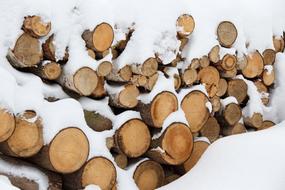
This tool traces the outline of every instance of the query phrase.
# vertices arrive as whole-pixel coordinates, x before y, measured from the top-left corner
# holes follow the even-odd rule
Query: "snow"
[[[264,70],[268,71],[265,73],[268,75],[270,75],[271,74],[273,70],[273,66],[271,65],[265,65],[264,68]]]
[[[0,176],[0,187],[6,190],[20,190],[20,189],[12,185],[9,179],[8,178],[8,177],[1,175]]]
[[[101,188],[99,186],[95,185],[91,184],[93,185],[89,185],[84,188],[84,190],[101,190]]]
[[[235,97],[231,96],[228,97],[224,99],[220,99],[221,104],[223,108],[232,103],[238,104],[238,102]]]

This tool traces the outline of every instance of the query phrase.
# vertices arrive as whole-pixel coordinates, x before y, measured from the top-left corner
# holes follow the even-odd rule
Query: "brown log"
[[[163,91],[155,96],[152,101],[148,104],[144,104],[140,101],[137,107],[137,108],[140,112],[143,119],[149,126],[157,128],[161,128],[164,121],[171,113],[176,111],[178,108],[178,101],[176,97],[173,93],[167,91]]]
[[[118,92],[114,94],[109,93],[109,104],[112,106],[120,108],[133,108],[137,106],[138,102],[137,97],[139,96],[139,92],[138,88],[134,85],[130,84],[127,84]]]
[[[194,30],[195,26],[195,22],[193,17],[191,15],[187,14],[182,14],[184,15],[179,16],[176,22],[176,26],[178,30],[178,35],[182,38],[184,38],[190,35],[191,35]]]
[[[263,59],[261,55],[258,51],[255,51],[247,56],[247,65],[243,68],[242,73],[246,78],[254,78],[262,74],[262,72],[264,68],[264,63]]]
[[[174,174],[166,176],[164,181],[164,185],[166,185],[173,182],[174,181],[181,177],[181,176],[177,174]]]
[[[215,67],[211,66],[209,66],[200,70],[198,74],[198,80],[203,84],[205,84],[207,92],[208,92],[209,97],[213,97],[216,93],[218,89],[219,79],[220,81],[220,76],[218,71]]]
[[[107,61],[102,61],[104,62],[100,63],[97,69],[97,73],[99,77],[100,76],[104,77],[111,73],[112,69],[112,67],[113,67],[111,62]]]
[[[262,127],[263,122],[263,118],[262,114],[258,113],[254,113],[251,117],[246,117],[244,118],[244,122],[247,127],[251,127],[257,129],[261,127]]]
[[[223,124],[227,125],[232,126],[238,122],[241,118],[242,117],[242,113],[241,109],[239,105],[234,103],[231,103],[227,105],[224,109],[222,113],[222,120]]]
[[[220,97],[219,96],[215,96],[211,98],[210,101],[212,105],[212,109],[213,107],[212,111],[212,115],[213,115],[221,110],[221,106]]]
[[[79,94],[80,95],[86,96],[91,95],[97,86],[98,82],[98,78],[96,72],[90,68],[88,67],[83,67],[79,69],[75,72],[76,73],[70,75],[70,74],[65,75],[65,74],[62,76],[60,81],[59,81],[61,84],[62,85],[68,89],[73,91]]]
[[[20,68],[35,67],[43,58],[42,50],[41,49],[39,40],[30,36],[29,35],[24,33],[17,40],[13,50],[9,50],[7,56],[7,58],[11,65],[16,68]]]
[[[233,45],[236,40],[238,33],[236,28],[234,24],[228,21],[224,21],[220,23],[217,29],[217,32],[218,40],[221,46],[228,48],[229,48]]]
[[[220,54],[219,56],[220,51],[220,47],[221,46],[217,45],[213,47],[210,51],[208,55],[209,59],[212,63],[218,63],[220,60]]]
[[[194,70],[199,69],[200,65],[200,62],[198,58],[193,58],[195,59],[192,59],[191,63],[188,68],[189,69],[196,69]]]
[[[94,130],[98,132],[99,132],[112,129],[112,121],[108,118],[105,117],[99,113],[92,111],[84,110],[84,115],[87,125]]]
[[[196,70],[191,68],[186,70],[185,70],[182,76],[182,79],[185,85],[190,86],[198,80],[198,75]]]
[[[159,138],[152,141],[151,146],[152,149],[149,150],[146,155],[151,158],[151,159],[163,164],[176,165],[178,165],[182,163],[189,158],[190,155],[192,151],[193,145],[193,136],[191,131],[189,127],[186,125],[182,123],[175,122],[171,124],[168,127]]]
[[[247,131],[244,125],[240,123],[236,123],[235,125],[231,126],[223,126],[222,134],[225,136],[227,136],[239,134],[246,133]]]
[[[86,163],[77,171],[73,173],[65,175],[64,176],[64,188],[62,189],[71,190],[75,190],[82,189],[87,186],[92,184],[97,185],[103,190],[111,190],[116,183],[117,173],[116,174],[116,169],[112,162],[108,159],[104,157],[93,157]]]
[[[51,28],[51,23],[49,22],[43,22],[42,18],[39,16],[28,16],[24,18],[24,20],[22,28],[25,32],[26,33],[27,33],[33,37],[38,38],[46,36],[50,32]]]
[[[45,41],[46,42],[42,44],[43,53],[45,58],[52,61],[56,62],[57,61],[67,62],[68,60],[69,55],[68,52],[67,48],[66,48],[64,57],[60,60],[57,60],[56,57],[55,52],[56,54],[56,48],[53,42],[54,38],[54,35],[52,35]]]
[[[234,69],[226,71],[222,71],[221,74],[222,77],[226,79],[231,79],[236,77],[237,73],[237,68],[234,68]]]
[[[124,154],[128,157],[132,158],[136,158],[144,154],[148,149],[150,145],[151,137],[149,130],[147,126],[142,120],[138,119],[132,119],[127,121],[117,130],[116,130],[115,134],[111,140],[110,137],[107,141],[107,146],[109,149],[113,149],[115,152]]]
[[[105,87],[105,82],[104,77],[100,77],[99,75],[98,80],[98,82],[96,87],[90,96],[93,98],[98,99],[104,98],[107,94]]]
[[[200,133],[203,137],[207,137],[210,141],[211,143],[218,139],[219,138],[220,130],[220,126],[218,122],[215,118],[216,117],[209,117],[207,121],[203,127],[201,128]]]
[[[42,167],[56,172],[65,174],[74,172],[78,170],[86,161],[88,157],[89,151],[89,143],[87,138],[85,134],[78,128],[72,127],[68,127],[58,132],[50,143],[42,148],[39,153],[28,159],[38,165]]]
[[[87,47],[87,52],[90,57],[94,59],[96,59],[96,54],[92,49],[88,49]]]
[[[0,127],[0,142],[4,142],[5,141],[11,136],[15,129],[15,119],[14,114],[3,108],[1,108],[0,111],[0,122],[1,120]]]
[[[42,62],[36,67],[29,68],[29,71],[35,74],[41,78],[43,79],[50,80],[55,80],[59,78],[62,72],[62,68],[61,68],[60,64],[57,63],[52,61],[45,61],[43,62]]]
[[[235,55],[227,54],[222,58],[221,65],[221,66],[224,70],[228,71],[232,70],[236,67],[237,61],[237,59]]]
[[[281,37],[274,36],[273,38],[273,42],[274,48],[276,52],[283,52],[285,47],[285,43],[283,38]]]
[[[274,69],[273,67],[271,71],[270,71],[265,68],[262,74],[262,78],[263,82],[266,86],[270,86],[274,83],[275,79],[275,74]]]
[[[208,109],[206,106],[206,102],[207,104],[208,100],[207,96],[203,93],[199,91],[193,91],[189,93],[183,98],[183,99],[181,103],[181,107],[184,112],[189,125],[192,132],[195,133],[199,131],[204,125],[207,121],[209,117],[210,114]]]
[[[265,94],[268,94],[268,89],[264,83],[262,81],[258,80],[257,79],[254,83],[257,88],[257,91],[262,94],[262,95],[261,99],[263,104],[266,105],[270,104],[269,103],[269,97],[265,96]]]
[[[191,170],[196,164],[199,160],[208,147],[209,145],[210,144],[204,141],[195,141],[193,146],[193,150],[191,155],[184,163],[179,166],[178,167],[178,172],[179,170],[181,174],[184,174]]]
[[[246,99],[247,95],[247,90],[248,88],[246,83],[241,79],[233,79],[228,82],[228,87],[227,92],[228,96],[232,96],[235,97],[239,104],[240,104]]]
[[[155,74],[149,77],[148,77],[141,75],[133,75],[132,80],[131,78],[131,83],[137,86],[137,87],[141,87],[148,91],[151,91],[155,85],[158,78],[158,73],[155,73]],[[175,80],[174,82],[177,80],[173,79]],[[179,85],[178,83],[177,86]]]
[[[132,64],[131,67],[133,73],[142,75],[150,77],[148,76],[150,76],[154,75],[157,71],[158,67],[158,63],[156,59],[157,58],[147,58],[149,59],[145,60],[143,64]]]
[[[132,71],[130,66],[128,65],[124,66],[123,68],[119,69],[113,68],[112,70],[106,77],[107,80],[117,82],[127,82],[131,80],[132,75]]]
[[[224,79],[222,78],[219,80],[218,87],[216,95],[219,97],[221,97],[225,95],[227,91],[228,85],[227,81]]]
[[[125,169],[127,167],[128,163],[128,159],[126,155],[125,154],[117,153],[113,153],[114,161],[116,162],[117,166],[121,168],[121,169]]]
[[[165,176],[164,171],[160,164],[159,164],[156,162],[149,160],[145,160],[147,161],[144,161],[137,166],[133,174],[133,178],[136,184],[140,190],[152,190],[157,188],[163,185],[164,180]]]
[[[86,44],[87,47],[95,51],[96,52],[103,52],[111,47],[114,37],[114,32],[112,26],[111,27],[108,23],[104,23],[104,22],[96,26],[94,30],[93,31],[87,30],[83,32],[82,37],[85,40]]]
[[[264,130],[272,127],[276,125],[275,123],[269,120],[264,120],[266,121],[263,121],[262,125],[259,129],[258,127],[258,132],[260,130]]]
[[[210,65],[210,61],[208,57],[209,56],[203,55],[205,56],[201,56],[203,57],[199,59],[200,65],[202,68],[208,67]]]
[[[267,49],[263,51],[262,56],[263,54],[264,65],[273,65],[275,61],[276,56],[276,52],[272,49]]]
[[[9,138],[8,140],[1,143],[0,146],[0,151],[4,154],[11,156],[18,157],[30,157],[38,153],[43,146],[43,135],[41,119],[34,111],[25,111],[25,112],[16,116],[16,122],[15,129],[13,133]]]

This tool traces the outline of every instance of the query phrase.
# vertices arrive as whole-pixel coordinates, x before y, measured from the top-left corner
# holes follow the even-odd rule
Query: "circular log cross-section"
[[[157,188],[163,185],[164,180],[165,176],[164,171],[161,165],[153,161],[149,160],[148,160],[139,164],[136,169],[133,175],[134,180],[136,184],[140,190],[152,190]]]
[[[39,16],[27,16],[29,17],[25,17],[23,25],[23,27],[22,27],[25,32],[29,34],[33,37],[37,38],[47,36],[51,29],[51,23],[49,22],[46,23],[42,21],[41,17]]]
[[[133,73],[143,75],[149,77],[153,75],[157,72],[158,67],[158,63],[156,59],[151,57],[144,61],[144,63],[140,64],[132,64],[131,67]]]
[[[1,110],[0,108],[0,142],[6,141],[12,134],[14,132],[15,126],[15,119],[14,115],[7,110],[2,108]]]
[[[264,61],[264,65],[273,65],[275,61],[276,57],[276,52],[272,49],[267,49],[265,50],[264,50],[262,54],[263,56]]]
[[[182,37],[186,37],[190,35],[194,30],[195,26],[195,22],[192,16],[187,14],[184,14],[180,16],[179,17],[177,20],[176,25],[178,29],[178,34]]]
[[[228,104],[225,108],[223,112],[224,118],[228,125],[232,125],[231,126],[238,122],[242,116],[242,112],[240,107],[238,107],[240,106],[234,103],[229,103],[231,104]]]
[[[121,151],[129,157],[133,158],[138,157],[145,153],[149,147],[150,146],[151,136],[148,128],[146,124],[142,121],[138,119],[133,119],[128,121],[124,124],[116,131],[115,135],[116,143],[119,147]]]
[[[217,45],[213,47],[210,51],[208,55],[210,61],[214,63],[218,63],[220,60],[220,54],[219,56],[220,51],[220,47],[221,46]]]
[[[95,157],[88,161],[84,167],[81,178],[82,187],[85,187],[91,184],[93,184],[97,185],[103,190],[110,190],[115,185],[116,179],[116,170],[112,162],[106,158],[102,157]]]
[[[185,71],[182,76],[183,80],[183,82],[187,85],[192,85],[196,80],[197,82],[198,76],[197,71],[195,69],[191,69],[192,68],[185,70]]]
[[[228,48],[229,48],[233,45],[236,40],[238,33],[236,28],[234,24],[228,21],[224,21],[220,23],[217,29],[217,32],[218,40],[221,46]]]
[[[83,132],[80,129],[72,127],[71,127],[64,129],[57,134],[54,138],[49,146],[48,155],[49,153],[49,160],[51,164],[55,171],[62,173],[70,173],[75,171],[79,169],[84,163],[87,159],[89,152],[89,143],[87,138]]]
[[[244,118],[244,122],[247,127],[251,127],[257,129],[261,127],[262,127],[263,121],[263,117],[261,113],[256,113],[255,111],[252,116]]]
[[[266,69],[263,71],[262,75],[262,79],[263,83],[267,86],[271,86],[274,82],[275,78],[275,74],[274,69],[273,67],[271,71],[270,71]]]
[[[285,43],[283,38],[281,37],[274,36],[273,38],[273,42],[274,48],[276,52],[283,52],[285,47]]]
[[[184,112],[192,132],[195,133],[199,131],[207,121],[209,117],[210,114],[208,109],[206,106],[206,102],[207,104],[208,100],[207,96],[203,93],[199,91],[192,91],[183,98],[181,105],[182,109]]]
[[[220,76],[218,71],[215,67],[211,66],[208,66],[199,71],[198,76],[198,80],[203,84],[205,84],[207,92],[208,92],[210,98],[211,97],[212,97],[217,93],[219,81],[220,80]]]
[[[97,72],[99,76],[103,76],[104,77],[108,75],[112,70],[112,63],[108,61],[103,61],[105,62],[100,63],[97,69]]]
[[[264,63],[263,59],[261,55],[257,50],[256,52],[252,53],[247,56],[247,62],[246,66],[242,69],[242,74],[247,78],[254,78],[262,74],[264,67]]]
[[[237,60],[236,56],[228,54],[227,54],[223,57],[221,65],[223,69],[227,71],[232,70],[235,68],[237,61]]]
[[[221,78],[219,81],[218,85],[218,89],[216,95],[219,97],[221,97],[225,95],[227,91],[228,85],[227,81],[225,79]]]
[[[134,108],[138,103],[137,96],[138,98],[139,92],[139,91],[137,87],[133,85],[126,85],[124,90],[121,91],[118,96],[119,101],[118,99],[119,104],[120,104],[124,107],[130,108]]]
[[[52,62],[49,62],[43,65],[38,69],[40,69],[39,74],[42,78],[50,80],[55,80],[59,78],[62,72],[61,66],[58,63],[54,62],[50,61]]]
[[[91,94],[94,90],[96,87],[98,82],[98,78],[95,72],[91,68],[87,67],[83,67],[76,71],[76,72],[73,77],[74,85],[74,86],[80,94],[87,96]]]
[[[247,90],[248,88],[246,83],[241,79],[235,79],[228,82],[228,88],[227,90],[228,96],[232,96],[235,97],[239,104],[240,104],[246,99],[247,95]]]
[[[258,128],[258,130],[262,130],[270,128],[276,125],[275,124],[275,123],[269,120],[265,120],[260,128]]]
[[[114,37],[114,33],[113,29],[109,24],[105,23],[100,23],[102,24],[97,25],[93,33],[93,44],[96,51],[102,52],[108,49],[112,44]]]

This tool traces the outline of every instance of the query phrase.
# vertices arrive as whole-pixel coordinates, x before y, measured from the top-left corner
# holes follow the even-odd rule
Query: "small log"
[[[87,47],[87,52],[90,57],[94,59],[96,59],[96,54],[92,49],[88,49]]]
[[[42,18],[39,16],[28,16],[24,18],[24,20],[22,28],[25,32],[26,33],[27,33],[33,37],[38,38],[42,37],[47,36],[51,29],[51,23],[49,22],[43,22]]]
[[[215,64],[219,62],[220,60],[220,54],[219,56],[220,51],[220,47],[221,46],[217,45],[213,47],[210,51],[208,55],[210,61]]]
[[[150,145],[151,139],[150,131],[149,130],[147,126],[142,120],[138,119],[131,119],[127,121],[117,130],[116,130],[115,134],[112,139],[109,138],[106,143],[108,148],[113,150],[118,153],[121,153],[131,158],[136,158],[144,154],[148,149]]]
[[[272,49],[267,49],[263,51],[262,56],[263,54],[264,65],[273,65],[275,61],[276,57],[276,52]]]
[[[43,146],[43,135],[41,119],[34,111],[25,111],[25,112],[16,116],[16,122],[15,129],[13,133],[8,140],[1,143],[0,145],[0,149],[3,154],[16,157],[30,157],[38,153]]]
[[[210,141],[211,143],[218,139],[219,138],[220,130],[220,126],[218,122],[215,118],[216,117],[209,117],[207,121],[203,127],[201,128],[200,133],[203,137],[207,137]]]
[[[238,122],[241,118],[242,117],[242,113],[241,109],[239,105],[234,103],[231,103],[227,105],[224,109],[222,113],[222,116],[221,121],[224,125],[228,126],[226,125],[232,126]]]
[[[219,97],[221,97],[225,95],[227,91],[228,85],[227,81],[224,79],[222,78],[219,80],[218,87],[216,95]]]
[[[221,110],[221,106],[220,97],[219,96],[215,96],[211,98],[210,101],[212,105],[212,109],[213,107],[212,111],[212,115],[213,115]]]
[[[93,157],[86,163],[77,171],[73,173],[65,175],[64,176],[64,184],[63,189],[70,190],[75,190],[82,189],[91,184],[97,185],[103,190],[111,190],[116,183],[117,174],[116,169],[112,162],[108,159],[104,157]]]
[[[96,87],[93,92],[92,92],[90,96],[93,98],[97,99],[101,99],[105,97],[107,94],[105,87],[105,82],[104,77],[100,77],[99,75],[98,80],[98,82]]]
[[[237,68],[234,68],[234,69],[226,71],[226,70],[221,72],[221,76],[226,79],[231,79],[236,77],[237,73]]]
[[[206,95],[200,91],[193,91],[189,93],[183,98],[183,99],[181,103],[181,107],[184,112],[189,125],[192,132],[195,133],[199,131],[204,125],[207,121],[208,119],[210,114],[208,109],[206,106],[207,101],[208,103],[208,99]]]
[[[5,156],[1,154],[0,157],[0,162],[4,165],[13,166],[9,172],[7,172],[7,169],[3,170],[0,169],[0,175],[4,175],[8,177],[12,184],[22,190],[37,190],[45,188],[40,184],[37,178],[38,178],[40,177],[47,178],[48,180],[48,189],[51,190],[61,190],[62,188],[62,181],[61,176],[55,173],[46,170],[40,169],[31,164],[18,159],[6,156]],[[37,176],[38,177],[36,178],[32,178],[28,173],[32,171],[30,170],[36,171]],[[19,173],[19,168],[22,168],[23,171]],[[18,168],[14,171],[13,168]]]
[[[266,121],[263,121],[262,125],[259,129],[258,127],[258,131],[267,129],[272,127],[276,125],[275,123],[269,120],[264,120]]]
[[[112,67],[113,67],[111,62],[107,61],[102,61],[104,62],[100,63],[97,69],[97,73],[99,77],[100,76],[104,77],[111,73],[112,69]]]
[[[29,35],[24,33],[17,40],[13,50],[8,50],[7,58],[11,65],[16,68],[20,68],[35,67],[43,58],[42,50],[41,49],[39,40],[30,36]]]
[[[151,159],[163,164],[176,165],[182,164],[184,162],[188,159],[192,151],[193,145],[193,136],[191,131],[189,127],[186,125],[182,123],[175,122],[171,124],[170,124],[159,138],[152,141],[151,145],[151,149],[146,153],[147,156],[151,158]]]
[[[86,161],[88,157],[89,151],[89,143],[87,138],[85,134],[78,128],[72,127],[68,127],[58,132],[50,143],[46,145],[41,149],[39,153],[28,159],[32,162],[46,169],[60,173],[65,174],[74,172],[81,168],[81,167]]]
[[[220,23],[217,29],[217,32],[218,40],[221,46],[228,48],[229,48],[233,45],[236,40],[238,33],[236,28],[234,24],[228,21],[224,21]]]
[[[227,95],[235,97],[239,104],[241,104],[247,97],[247,90],[248,88],[246,83],[241,79],[232,79],[234,80],[230,80],[228,83]]]
[[[14,115],[7,110],[3,108],[1,108],[0,111],[0,119],[1,123],[0,128],[0,142],[4,142],[5,141],[11,136],[15,129],[15,123],[16,123]]]
[[[141,162],[136,168],[133,174],[133,178],[136,184],[140,190],[150,190],[155,189],[163,185],[164,180],[165,176],[164,171],[161,165],[156,162],[150,160],[146,160],[146,161]]]
[[[103,52],[111,47],[114,37],[114,32],[112,26],[107,23],[104,23],[104,22],[98,25],[97,25],[93,31],[87,30],[84,31],[82,35],[82,38],[85,40],[86,44],[87,47],[95,51],[96,52]]]
[[[228,71],[232,70],[236,67],[237,61],[237,59],[235,55],[227,54],[222,58],[221,65],[221,66],[224,70]]]
[[[274,83],[275,79],[275,75],[274,68],[272,66],[268,66],[271,67],[270,69],[266,68],[268,67],[266,66],[262,74],[262,79],[263,83],[267,86],[270,86]]]
[[[55,80],[59,78],[62,72],[62,68],[61,68],[60,64],[57,63],[52,61],[44,61],[39,64],[38,67],[35,67],[29,68],[29,71],[37,75],[38,76],[43,79],[50,80]]]
[[[180,40],[179,38],[181,45],[180,43],[179,51],[181,51],[181,53],[187,44],[189,40],[188,38],[181,38]]]
[[[142,75],[150,77],[148,76],[150,76],[154,75],[157,71],[158,67],[158,63],[156,59],[157,58],[147,58],[149,59],[145,60],[143,64],[132,64],[131,67],[133,73]]]
[[[276,52],[283,52],[285,47],[285,43],[283,38],[281,37],[274,36],[273,38],[273,42],[274,48]]]
[[[265,105],[268,105],[269,103],[269,97],[267,96],[268,92],[268,89],[266,85],[264,85],[264,83],[262,81],[258,80],[257,79],[254,83],[257,88],[258,92],[261,93],[262,98],[261,96],[262,103]]]
[[[195,58],[191,60],[191,64],[189,65],[188,69],[195,69],[196,70],[200,68],[200,62],[198,58]]]
[[[247,78],[254,78],[261,75],[263,71],[264,67],[264,63],[263,59],[261,55],[258,51],[255,51],[247,56],[247,64],[242,70],[242,74]]]
[[[236,123],[235,125],[231,126],[224,126],[222,132],[223,135],[226,136],[234,135],[239,134],[246,133],[247,131],[244,125],[240,123]]]
[[[127,82],[131,80],[132,75],[132,71],[130,66],[128,65],[124,66],[123,68],[119,69],[113,68],[112,70],[106,77],[107,80],[117,82]]]
[[[127,84],[117,92],[115,93],[114,94],[111,90],[109,93],[109,104],[112,106],[120,108],[125,108],[127,109],[136,107],[138,103],[137,97],[139,96],[139,92],[138,88],[134,85],[130,84]]]
[[[176,22],[176,25],[179,37],[182,38],[184,38],[190,35],[191,35],[194,30],[195,27],[195,23],[194,19],[191,15],[187,14],[182,14],[184,15],[179,16]]]
[[[108,118],[105,117],[98,113],[94,111],[92,111],[84,110],[84,115],[87,125],[94,130],[98,132],[99,132],[112,129],[112,121]]]
[[[209,145],[209,143],[204,141],[195,141],[193,146],[193,150],[191,156],[182,164],[177,167],[178,171],[182,174],[184,174],[191,170],[196,164],[199,160],[208,147]]]
[[[244,122],[247,127],[251,127],[257,129],[261,127],[262,127],[263,121],[263,117],[261,113],[255,113],[250,117],[246,117],[244,118]]]
[[[209,97],[212,97],[217,93],[219,81],[220,80],[220,76],[218,71],[215,67],[211,66],[208,66],[208,67],[201,69],[198,74],[198,80],[203,84],[205,84],[207,92],[208,92]]]
[[[148,77],[141,75],[133,75],[132,80],[131,78],[131,83],[138,87],[141,87],[148,91],[151,91],[156,83],[156,82],[158,78],[158,73],[155,74],[150,77]],[[174,83],[176,81],[175,79]]]
[[[61,60],[57,60],[56,57],[56,48],[53,42],[54,38],[54,35],[52,35],[45,41],[46,42],[42,44],[43,53],[45,58],[46,59],[56,62],[64,62],[64,63],[68,61],[68,58],[69,56],[67,48],[66,48],[64,56]]]
[[[115,154],[112,154],[114,158],[115,163],[116,161],[117,166],[121,168],[121,169],[125,169],[127,167],[128,163],[128,159],[126,155],[125,154],[117,153],[119,154],[113,153]]]
[[[208,57],[209,56],[203,55],[205,56],[201,56],[203,57],[199,59],[200,65],[202,68],[208,67],[210,65],[210,61]]]
[[[190,86],[194,84],[198,79],[198,74],[196,70],[191,68],[186,70],[185,70],[183,74],[182,73],[182,78],[183,82],[186,86]]]
[[[157,128],[161,128],[164,121],[171,113],[176,111],[178,108],[178,101],[176,96],[172,93],[167,91],[163,91],[155,96],[152,101],[148,104],[144,104],[140,101],[137,107],[143,119],[149,126]]]

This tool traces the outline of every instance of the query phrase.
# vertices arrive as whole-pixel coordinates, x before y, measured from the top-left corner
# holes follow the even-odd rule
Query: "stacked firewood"
[[[24,32],[17,40],[13,49],[8,49],[7,58],[13,67],[23,72],[33,73],[48,83],[58,83],[73,98],[84,96],[99,100],[108,97],[110,106],[118,119],[123,121],[112,136],[106,139],[106,145],[114,157],[114,161],[101,156],[95,157],[87,160],[89,152],[89,142],[83,131],[75,127],[69,127],[60,131],[49,144],[44,144],[41,118],[34,111],[30,110],[14,115],[3,108],[0,113],[1,122],[0,135],[0,151],[7,156],[0,159],[9,162],[15,162],[11,157],[21,158],[36,165],[28,167],[40,167],[45,174],[48,170],[61,174],[49,179],[50,189],[81,189],[90,184],[99,185],[103,190],[116,189],[117,177],[116,166],[127,170],[134,165],[133,178],[139,189],[145,190],[154,189],[171,182],[192,169],[209,145],[221,137],[257,130],[265,129],[275,125],[272,121],[264,120],[261,112],[245,113],[246,108],[252,99],[260,98],[261,104],[268,105],[270,92],[274,84],[274,65],[276,54],[284,51],[284,39],[280,37],[273,37],[274,49],[267,49],[261,53],[257,50],[246,55],[223,53],[225,49],[232,48],[238,36],[238,32],[234,24],[228,21],[221,22],[217,28],[217,38],[219,43],[211,49],[207,55],[195,58],[188,63],[181,53],[188,42],[195,27],[195,23],[192,15],[184,14],[177,19],[177,38],[180,42],[180,47],[175,59],[167,64],[163,63],[158,53],[141,63],[134,63],[120,68],[114,63],[125,49],[135,29],[130,27],[123,41],[113,42],[115,33],[113,27],[107,23],[100,23],[92,30],[86,30],[81,34],[86,46],[86,53],[98,64],[96,68],[84,66],[71,71],[67,69],[69,57],[68,46],[64,56],[58,58],[54,41],[54,35],[50,33],[51,29],[51,23],[46,23],[38,16],[29,16],[25,18],[22,28]],[[95,107],[94,110],[84,110],[85,119],[88,126],[95,131],[100,132],[113,129],[112,120],[97,112]],[[157,90],[161,78],[167,79],[174,90]],[[38,189],[30,187],[35,181],[23,178],[23,182],[14,184],[22,189]],[[179,113],[185,120],[174,119],[166,125],[165,121],[175,112]],[[140,113],[141,118],[133,118],[125,117],[132,110]],[[17,176],[0,170],[0,173],[9,177],[13,184]],[[142,94],[151,96],[150,102],[141,101],[138,97]],[[261,97],[253,97],[251,91],[256,91]],[[17,164],[26,165],[17,159]],[[110,55],[112,59],[103,59]],[[142,160],[138,158],[149,158]]]

